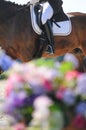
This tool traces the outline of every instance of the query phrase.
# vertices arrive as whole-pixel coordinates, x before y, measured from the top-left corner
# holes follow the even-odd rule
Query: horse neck
[[[17,10],[19,10],[24,6],[19,6],[9,2],[6,2],[2,0],[2,1],[0,0],[0,6],[3,8],[0,8],[0,18],[1,16],[0,23],[0,46],[4,49],[5,49],[8,54],[14,58],[19,58],[24,61],[28,60],[32,58],[32,54],[34,53],[34,49],[35,43],[36,35],[32,28],[31,24],[30,9],[29,7],[17,12]],[[10,16],[10,12],[12,14],[15,12],[16,12],[15,15],[11,15]],[[5,11],[5,7],[6,5],[6,9]],[[9,14],[9,18],[8,16]]]
[[[12,26],[10,25],[16,26],[16,29],[18,27],[19,28],[25,25],[25,28],[27,24],[31,26],[30,15],[30,11],[29,7],[27,8],[25,8],[25,5],[22,6],[8,1],[0,0],[0,27],[5,26],[7,27],[5,28],[8,28]]]
[[[21,5],[16,4],[9,1],[0,0],[0,22],[4,22],[5,21],[11,17],[12,17],[12,16],[18,9],[22,7]]]

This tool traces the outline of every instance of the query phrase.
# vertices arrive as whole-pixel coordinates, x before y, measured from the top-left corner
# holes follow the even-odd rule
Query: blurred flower
[[[48,107],[53,104],[52,100],[48,97],[45,95],[37,97],[35,101],[34,102],[34,108],[39,110],[39,108],[43,109],[44,107]]]
[[[86,73],[84,73],[80,75],[77,79],[77,86],[75,90],[76,94],[79,95],[84,99],[86,99]]]
[[[64,93],[63,92],[63,97],[62,101],[67,105],[72,106],[70,105],[74,105],[76,99],[75,95],[73,91],[69,89],[66,89]]]
[[[8,80],[7,80],[6,93],[7,98],[11,93],[13,89],[17,86],[19,87],[23,87],[22,82],[23,84],[24,80],[22,76],[18,76],[20,75],[14,73],[11,77],[10,75]]]
[[[81,115],[86,118],[86,102],[84,100],[83,102],[79,102],[76,107],[75,110],[76,113]]]
[[[6,55],[5,51],[1,49],[0,52],[0,65],[1,69],[5,71],[9,69],[16,61],[12,59],[12,58],[7,55]]]
[[[71,53],[66,53],[64,56],[64,61],[67,62],[72,62],[73,64],[74,69],[77,69],[79,66],[79,62],[77,58]]]
[[[75,70],[73,71],[74,70],[67,72],[65,75],[65,79],[69,80],[70,81],[78,77],[79,76],[79,72]]]
[[[34,108],[33,115],[33,119],[39,121],[37,122],[44,123],[42,122],[48,120],[49,114],[50,116],[49,105],[50,107],[53,103],[51,99],[46,96],[39,96],[39,98],[38,96],[34,102]]]
[[[64,87],[60,87],[56,93],[56,98],[60,100],[62,100],[65,92],[66,90],[66,88]]]
[[[66,123],[69,118],[67,113],[73,108],[74,116],[73,124],[77,127],[80,128],[86,127],[85,125],[86,115],[86,84],[86,74],[81,73],[76,70],[78,66],[78,62],[76,58],[72,55],[67,53],[64,57],[64,61],[60,62],[53,58],[53,59],[42,58],[30,61],[30,62],[18,64],[16,61],[14,65],[13,61],[5,54],[1,53],[1,59],[3,60],[0,60],[1,66],[3,62],[4,63],[8,62],[7,64],[7,68],[11,67],[10,68],[7,73],[8,75],[6,87],[6,93],[5,91],[6,96],[3,108],[4,113],[10,115],[14,120],[15,125],[16,123],[16,130],[20,129],[21,130],[24,128],[22,122],[25,124],[25,127],[29,125],[34,129],[44,129],[61,130]]]
[[[72,123],[76,128],[81,129],[85,128],[86,130],[86,119],[82,116],[78,114],[74,119]]]
[[[22,123],[16,123],[18,124],[14,125],[14,129],[17,130],[25,130],[26,126],[25,126],[24,122],[20,122]]]

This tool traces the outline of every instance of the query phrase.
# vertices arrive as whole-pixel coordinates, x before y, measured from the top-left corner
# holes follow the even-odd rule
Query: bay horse
[[[83,58],[85,54],[86,56],[86,18],[86,14],[80,13],[69,13],[71,22],[72,22],[72,31],[70,35],[66,36],[56,36],[54,37],[55,43],[55,54],[53,55],[46,54],[44,50],[46,47],[46,42],[43,46],[42,44],[43,48],[44,49],[40,49],[43,50],[39,53],[40,48],[39,35],[35,33],[31,25],[30,8],[28,7],[26,8],[24,4],[24,6],[18,5],[14,3],[9,2],[2,0],[0,0],[0,45],[6,52],[6,53],[14,59],[19,59],[24,62],[26,62],[35,58],[43,56],[44,57],[54,57],[62,55],[69,52],[75,53],[77,47],[78,48],[82,51],[82,56]],[[64,129],[65,130],[78,130],[78,129],[73,127],[71,123],[70,126]],[[85,130],[84,128],[83,130]]]
[[[56,36],[54,37],[55,43],[55,54],[51,55],[45,53],[46,43],[42,45],[41,43],[40,45],[40,35],[36,34],[33,29],[31,25],[31,21],[30,10],[29,6],[27,6],[23,5],[23,6],[10,2],[2,0],[0,0],[0,45],[6,52],[6,53],[14,59],[19,59],[24,62],[26,62],[35,58],[42,57],[54,57],[62,55],[69,52],[73,52],[74,49],[77,48],[81,49],[82,53],[82,58],[84,54],[85,56],[86,54],[86,14],[80,13],[74,12],[76,13],[70,13],[68,14],[70,18],[72,25],[72,32],[67,36]],[[38,51],[41,50],[40,52]]]

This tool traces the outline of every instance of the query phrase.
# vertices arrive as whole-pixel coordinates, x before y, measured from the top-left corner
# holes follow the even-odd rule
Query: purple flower
[[[29,106],[27,107],[32,106],[33,106],[34,100],[39,96],[37,95],[33,95],[33,94],[29,96],[24,99],[24,103],[22,104],[25,106]]]
[[[83,102],[78,103],[78,104],[75,109],[75,111],[77,114],[81,114],[81,115],[86,117],[86,102],[83,101]]]
[[[7,97],[6,105],[10,107],[13,106],[15,108],[23,106],[25,100],[27,96],[26,92],[24,91],[19,92],[19,94],[17,91],[17,93],[14,91],[12,91],[9,97],[8,99]]]
[[[42,86],[44,85],[41,85],[37,84],[39,85],[35,84],[35,85],[32,83],[30,83],[30,86],[33,92],[33,94],[38,94],[36,95],[40,94],[38,95],[43,94],[44,94],[48,91]]]
[[[0,58],[0,68],[1,66],[2,70],[4,70],[4,71],[9,69],[13,64],[15,61],[9,57],[9,56],[4,53]]]
[[[82,74],[82,76],[81,74],[77,80],[77,86],[75,90],[77,95],[78,94],[84,96],[86,96],[86,74]]]
[[[14,103],[14,105],[17,107],[19,106],[20,107],[20,106],[23,106],[25,98],[27,97],[26,92],[22,91],[18,93],[14,93],[14,95],[12,97],[13,98],[13,103]],[[10,95],[11,96],[11,95]],[[10,97],[11,98],[11,97]]]
[[[66,89],[63,96],[63,102],[67,104],[68,105],[73,105],[74,104],[76,99],[75,95],[73,91],[69,89]]]

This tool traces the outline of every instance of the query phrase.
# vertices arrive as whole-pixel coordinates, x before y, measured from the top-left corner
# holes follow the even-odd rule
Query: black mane
[[[22,7],[22,5],[15,4],[14,2],[13,2],[2,0],[0,0],[0,22],[4,22],[6,20],[10,18],[8,17],[10,17],[16,12],[18,12],[16,11]]]

